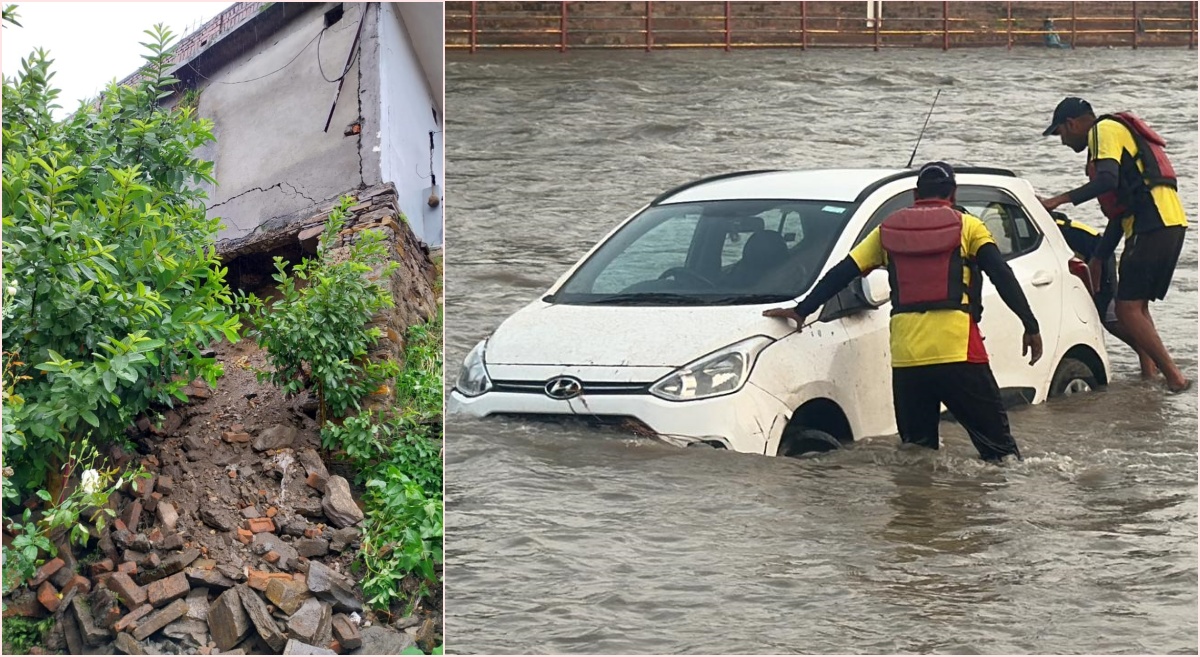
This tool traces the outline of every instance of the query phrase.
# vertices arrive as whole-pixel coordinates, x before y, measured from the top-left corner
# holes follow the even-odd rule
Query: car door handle
[[[1031,281],[1033,285],[1039,287],[1047,285],[1053,282],[1053,277],[1048,271],[1037,271]]]

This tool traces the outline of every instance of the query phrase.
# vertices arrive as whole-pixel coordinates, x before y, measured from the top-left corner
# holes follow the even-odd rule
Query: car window
[[[981,219],[992,235],[1001,253],[1007,258],[1016,257],[1036,249],[1041,240],[1041,233],[1020,203],[1009,194],[998,188],[978,185],[963,185],[957,190],[956,201],[960,208]],[[870,231],[877,227],[890,215],[898,210],[912,206],[915,201],[914,190],[907,190],[888,199],[872,215],[856,240],[856,244],[862,241]]]
[[[683,212],[670,216],[650,227],[626,249],[617,255],[608,266],[596,277],[592,291],[599,294],[615,294],[647,278],[656,278],[665,272],[685,266],[700,217],[699,212]]]
[[[549,300],[554,303],[716,305],[760,303],[795,299],[812,285],[851,215],[851,204],[811,200],[745,199],[651,206],[635,217],[600,246]]]
[[[873,230],[877,227],[889,216],[898,210],[910,207],[914,204],[915,200],[914,190],[908,190],[896,195],[884,202],[872,215],[865,226],[856,239],[855,244],[860,242]]]
[[[1015,257],[1034,250],[1040,242],[1041,235],[1022,207],[1014,201],[1010,202],[995,200],[968,200],[959,201],[969,213],[981,219],[991,234],[1001,253],[1007,257]]]

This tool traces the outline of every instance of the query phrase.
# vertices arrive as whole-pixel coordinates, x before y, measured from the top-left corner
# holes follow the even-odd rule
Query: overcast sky
[[[2,58],[0,62],[5,77],[15,76],[20,71],[20,61],[38,47],[46,49],[53,60],[54,86],[61,90],[55,115],[61,118],[76,108],[79,100],[97,95],[111,79],[123,79],[145,63],[140,57],[147,51],[139,43],[149,40],[144,31],[157,23],[163,23],[174,33],[176,41],[234,3],[228,2],[7,2],[3,5],[17,4],[21,28],[5,24],[2,33]]]

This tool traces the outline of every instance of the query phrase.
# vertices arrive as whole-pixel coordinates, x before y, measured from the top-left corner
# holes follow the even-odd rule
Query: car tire
[[[1094,374],[1090,368],[1082,362],[1073,358],[1069,357],[1062,359],[1052,379],[1048,397],[1061,397],[1079,393],[1092,391],[1098,388],[1098,384]]]
[[[803,456],[822,453],[843,448],[842,444],[836,437],[824,431],[813,429],[804,428],[795,431],[786,432],[778,452],[779,456],[798,458]]]

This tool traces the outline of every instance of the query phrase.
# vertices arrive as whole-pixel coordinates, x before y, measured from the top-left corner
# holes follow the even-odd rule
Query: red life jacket
[[[1143,165],[1140,173],[1130,170],[1121,172],[1117,189],[1100,195],[1098,200],[1106,217],[1113,220],[1120,220],[1132,214],[1136,216],[1143,205],[1147,203],[1153,205],[1154,201],[1149,192],[1154,187],[1165,185],[1177,190],[1177,176],[1165,152],[1165,140],[1142,120],[1128,111],[1103,116],[1096,120],[1111,119],[1117,121],[1130,130],[1138,150],[1136,158]],[[1094,161],[1088,161],[1086,170],[1089,180],[1095,179],[1096,173]],[[1122,169],[1128,168],[1122,163]]]
[[[972,289],[979,278],[973,270],[973,263],[964,263],[962,248],[962,214],[947,205],[918,205],[897,211],[886,218],[880,226],[881,243],[886,253],[891,289],[892,314],[943,309],[957,309],[973,313],[976,295],[972,296],[963,281],[963,267],[972,268]],[[964,292],[970,301],[963,302]]]

